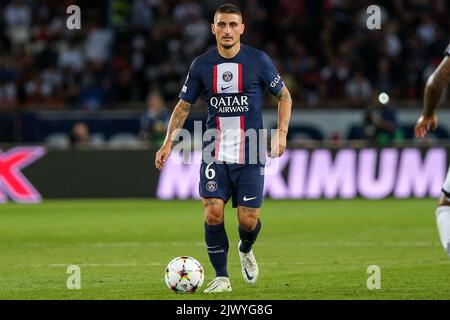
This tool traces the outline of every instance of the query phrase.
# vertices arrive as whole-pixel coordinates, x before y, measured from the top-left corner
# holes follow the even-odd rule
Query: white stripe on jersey
[[[218,65],[217,66],[217,93],[239,93],[239,77],[241,76],[239,73],[239,64],[235,63],[223,63]]]
[[[244,139],[243,116],[235,116],[233,117],[218,117],[219,142],[216,148],[216,158],[221,161],[224,161],[230,163],[243,163]]]

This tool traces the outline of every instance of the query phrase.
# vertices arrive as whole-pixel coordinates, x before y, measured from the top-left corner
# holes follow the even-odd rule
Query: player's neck
[[[226,48],[220,45],[217,46],[219,54],[219,55],[223,57],[223,58],[230,59],[236,56],[239,52],[241,47],[241,43],[239,41],[237,44],[230,48]]]

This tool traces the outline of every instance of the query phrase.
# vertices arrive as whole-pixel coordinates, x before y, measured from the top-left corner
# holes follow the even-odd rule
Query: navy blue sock
[[[205,240],[207,247],[208,254],[211,262],[216,272],[216,277],[228,277],[227,268],[227,258],[229,243],[225,230],[224,223],[217,225],[208,225],[205,221]]]
[[[254,230],[250,231],[249,231],[244,228],[239,224],[238,229],[241,241],[240,248],[239,248],[241,252],[248,253],[251,249],[256,240],[261,228],[261,224],[259,218],[256,226]]]

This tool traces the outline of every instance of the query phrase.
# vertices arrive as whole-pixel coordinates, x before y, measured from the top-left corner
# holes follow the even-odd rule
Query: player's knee
[[[238,220],[240,225],[245,229],[249,231],[251,231],[255,229],[257,225],[259,214],[259,209],[253,208],[243,207],[239,207],[238,210]]]
[[[248,231],[252,231],[256,228],[257,224],[257,219],[252,219],[248,218],[246,219],[241,219],[239,222],[239,223],[244,229]]]
[[[212,199],[204,199],[203,202],[205,210],[205,220],[208,225],[216,225],[222,223],[224,220],[224,205],[223,201],[219,199],[215,199],[211,198]]]
[[[223,223],[224,219],[223,212],[221,212],[218,210],[209,210],[205,211],[205,220],[208,225],[217,225]]]

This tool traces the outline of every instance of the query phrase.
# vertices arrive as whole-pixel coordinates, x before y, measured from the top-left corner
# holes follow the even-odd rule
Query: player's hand
[[[435,115],[426,117],[422,115],[417,121],[415,128],[415,136],[418,138],[424,138],[430,130],[434,130],[437,128],[438,124],[438,117]]]
[[[274,158],[279,157],[283,155],[286,149],[287,139],[287,134],[285,133],[280,133],[278,130],[277,132],[273,137],[272,135],[271,144],[271,151],[269,156],[270,158]]]
[[[155,167],[159,170],[161,170],[171,153],[172,149],[171,145],[167,144],[164,144],[157,152],[155,158]]]

